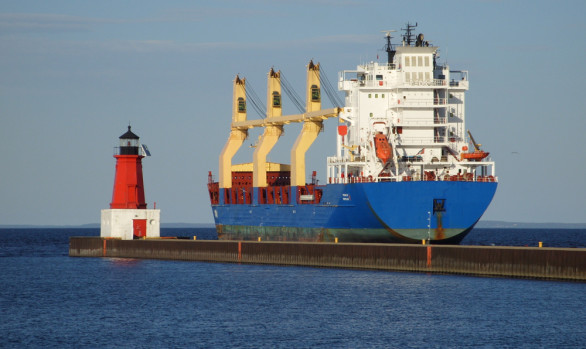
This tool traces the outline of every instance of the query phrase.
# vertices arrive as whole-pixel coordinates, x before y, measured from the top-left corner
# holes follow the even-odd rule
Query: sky
[[[585,149],[586,102],[581,85],[586,79],[586,1],[544,1],[450,0],[442,1],[300,0],[130,1],[1,0],[0,5],[0,224],[73,225],[100,222],[100,210],[110,207],[115,169],[114,148],[129,124],[153,155],[143,159],[145,193],[149,208],[161,208],[161,223],[214,223],[207,191],[208,170],[218,175],[218,157],[229,134],[233,80],[238,73],[265,103],[267,73],[272,67],[280,71],[302,97],[305,92],[305,67],[311,59],[321,64],[321,70],[334,84],[340,71],[384,57],[384,30],[400,30],[408,22],[419,24],[415,31],[440,48],[439,63],[447,62],[453,70],[469,70],[470,89],[466,97],[467,127],[495,162],[499,185],[495,198],[482,219],[534,223],[586,223],[586,160]],[[326,170],[326,157],[335,154],[335,120],[325,121],[325,130],[307,153],[307,171],[316,170],[323,183]],[[268,157],[268,161],[288,163],[290,150],[298,133],[299,125],[287,126],[285,134]],[[260,133],[252,132],[233,162],[251,162],[253,144]],[[284,114],[297,114],[292,102],[283,97]],[[249,110],[249,119],[260,118]]]

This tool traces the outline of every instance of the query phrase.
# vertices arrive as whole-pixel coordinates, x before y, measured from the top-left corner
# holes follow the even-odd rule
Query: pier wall
[[[311,243],[295,242],[212,241],[168,239],[124,240],[95,237],[71,237],[70,242],[69,255],[73,257],[108,257],[196,261],[285,265],[402,271],[508,277],[569,280],[586,281],[586,249],[574,248],[549,248],[527,247],[410,245],[400,244]]]

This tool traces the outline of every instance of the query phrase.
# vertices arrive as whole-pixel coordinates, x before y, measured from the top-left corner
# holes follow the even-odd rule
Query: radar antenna
[[[386,42],[385,51],[387,52],[388,60],[388,64],[392,64],[393,62],[396,51],[393,48],[391,43],[391,39],[393,38],[391,35],[392,32],[396,32],[396,30],[387,30],[381,32],[385,33]]]

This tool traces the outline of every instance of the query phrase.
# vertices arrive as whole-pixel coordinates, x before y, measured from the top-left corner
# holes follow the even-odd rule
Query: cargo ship
[[[282,115],[282,72],[271,69],[268,75],[266,113],[261,119],[247,120],[248,104],[258,105],[246,88],[246,79],[237,76],[234,80],[232,118],[230,134],[219,158],[219,180],[209,171],[208,186],[212,211],[219,239],[277,241],[386,242],[458,244],[479,220],[489,205],[498,187],[494,162],[475,140],[465,124],[465,95],[469,88],[468,71],[451,69],[446,63],[438,63],[439,49],[425,40],[423,34],[414,35],[415,25],[407,24],[397,44],[392,42],[394,31],[385,31],[386,63],[374,61],[358,65],[356,69],[339,72],[338,90],[345,92],[345,100],[333,108],[322,109],[322,88],[331,97],[333,89],[326,77],[320,77],[320,66],[310,61],[308,65],[305,105],[298,115]],[[326,158],[326,184],[317,182],[316,172],[306,173],[305,160],[306,153],[329,119],[336,119],[336,154]],[[267,156],[283,132],[285,126],[291,123],[302,123],[301,131],[291,150],[291,157],[288,163],[267,162]],[[247,137],[249,130],[259,127],[264,129],[255,147],[252,162],[232,165],[232,159]]]

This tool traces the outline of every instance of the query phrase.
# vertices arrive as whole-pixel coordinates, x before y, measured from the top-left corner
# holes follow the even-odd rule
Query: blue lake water
[[[586,347],[586,283],[563,282],[391,272],[170,261],[68,257],[68,240],[70,236],[99,236],[99,229],[0,229],[0,348],[43,347],[157,348],[161,347],[242,348],[433,348],[487,347],[504,348],[533,347]],[[586,232],[582,230],[502,230],[480,229],[474,231],[464,240],[464,244],[487,245],[535,245],[542,240],[546,246],[584,247]],[[163,229],[162,235],[214,238],[213,229]]]

